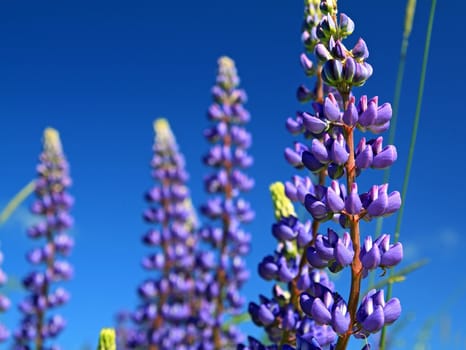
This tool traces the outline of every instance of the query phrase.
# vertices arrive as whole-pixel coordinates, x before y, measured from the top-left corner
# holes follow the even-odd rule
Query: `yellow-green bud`
[[[156,141],[157,144],[162,146],[162,145],[166,147],[167,146],[176,143],[176,141],[169,124],[168,120],[163,118],[160,118],[155,120],[153,124]]]
[[[60,139],[59,133],[56,129],[49,127],[44,130],[44,134],[43,138],[44,148],[46,151],[56,155],[62,153],[62,147]]]
[[[274,214],[276,219],[279,220],[282,218],[288,217],[292,215],[297,216],[295,212],[294,207],[292,203],[285,193],[285,188],[282,182],[275,182],[270,186],[270,190],[272,198],[274,209]]]
[[[115,330],[112,328],[103,328],[100,333],[98,346],[96,350],[116,350],[116,339]]]

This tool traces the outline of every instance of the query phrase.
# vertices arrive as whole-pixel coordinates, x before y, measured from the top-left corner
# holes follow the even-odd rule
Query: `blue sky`
[[[299,109],[311,109],[297,103],[295,97],[296,86],[307,81],[299,66],[302,1],[237,0],[233,3],[219,0],[191,1],[26,1],[0,3],[0,128],[2,176],[0,204],[4,204],[23,186],[33,178],[43,129],[50,125],[60,131],[74,181],[71,191],[77,200],[74,209],[76,246],[71,259],[76,271],[75,279],[67,285],[73,298],[63,312],[69,327],[59,339],[65,349],[76,350],[84,343],[94,345],[100,327],[112,325],[113,314],[121,308],[131,309],[136,301],[135,285],[146,276],[138,263],[146,251],[139,241],[146,228],[141,219],[144,204],[141,194],[151,186],[149,167],[153,137],[152,121],[160,115],[168,118],[187,162],[193,199],[199,205],[205,197],[201,180],[205,172],[200,160],[208,147],[201,135],[207,124],[205,113],[211,101],[210,89],[214,82],[218,56],[228,55],[234,59],[249,99],[246,106],[252,114],[250,129],[254,137],[252,152],[256,163],[249,173],[256,179],[256,186],[249,196],[257,215],[256,221],[248,227],[253,236],[252,252],[248,258],[253,277],[244,290],[249,300],[257,300],[257,290],[269,293],[270,285],[257,279],[256,267],[261,258],[275,248],[275,241],[270,233],[272,215],[268,187],[272,181],[288,179],[294,172],[283,160],[283,150],[295,140],[284,129],[284,121]],[[394,288],[395,294],[401,299],[405,313],[416,315],[402,333],[405,349],[413,348],[416,335],[429,317],[442,313],[431,335],[431,348],[439,348],[449,338],[449,348],[465,348],[466,324],[455,310],[466,310],[464,264],[461,258],[466,245],[463,235],[463,213],[466,191],[462,183],[466,146],[463,134],[466,123],[461,111],[462,90],[466,76],[461,59],[465,53],[465,47],[458,34],[463,32],[464,3],[457,0],[438,4],[417,145],[400,240],[405,244],[406,263],[428,256],[431,263]],[[349,48],[361,35],[368,44],[374,75],[364,87],[353,92],[357,95],[378,95],[381,102],[392,101],[406,1],[340,1],[338,6],[356,22],[356,31],[348,41]],[[400,159],[393,168],[391,188],[401,190],[415,106],[425,33],[430,2],[419,0],[409,50],[396,140]],[[24,205],[0,231],[7,273],[21,277],[28,269],[23,257],[30,244],[25,237],[25,228],[31,219]],[[381,174],[371,171],[364,175],[368,185],[380,181]],[[18,313],[14,310],[1,318],[11,325],[17,323]],[[11,293],[15,301],[23,296],[20,290]],[[438,326],[451,323],[450,334]],[[387,232],[394,227],[392,218],[385,226]],[[461,294],[450,305],[444,304],[456,294]],[[370,226],[362,235],[372,233]]]

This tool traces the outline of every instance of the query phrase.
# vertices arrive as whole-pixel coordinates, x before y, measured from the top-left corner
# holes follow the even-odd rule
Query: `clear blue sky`
[[[50,125],[60,131],[74,181],[71,191],[77,200],[74,209],[76,246],[71,259],[76,271],[75,279],[67,285],[73,300],[61,311],[69,324],[59,341],[66,350],[76,350],[84,343],[95,345],[99,329],[111,325],[114,313],[120,309],[134,307],[136,300],[135,287],[145,276],[138,263],[146,250],[139,241],[146,228],[141,219],[144,203],[141,194],[151,186],[149,167],[153,137],[152,120],[160,115],[168,118],[186,157],[194,202],[200,204],[204,198],[201,180],[205,171],[199,160],[208,147],[201,135],[208,124],[204,113],[211,101],[210,89],[215,80],[217,57],[227,54],[235,59],[244,88],[249,96],[248,108],[252,116],[250,128],[254,136],[252,152],[256,162],[250,173],[256,180],[256,187],[249,196],[258,217],[249,228],[253,236],[252,251],[248,259],[253,277],[244,290],[249,300],[257,300],[257,290],[269,295],[271,286],[259,280],[255,269],[262,256],[274,250],[275,242],[270,233],[272,215],[268,187],[272,181],[288,179],[293,172],[283,159],[283,150],[295,139],[284,131],[284,121],[298,109],[310,108],[297,104],[295,97],[296,86],[307,81],[299,66],[302,1],[254,0],[222,1],[216,0],[194,1],[39,1],[3,1],[0,5],[0,161],[2,165],[1,205],[33,178],[43,129]],[[444,310],[432,333],[432,348],[439,349],[448,337],[450,349],[466,347],[466,324],[455,310],[466,310],[464,297],[445,308],[445,302],[465,286],[463,253],[466,248],[463,213],[466,191],[462,182],[466,147],[463,131],[466,125],[461,105],[464,100],[461,93],[466,77],[462,59],[466,52],[463,40],[465,4],[458,0],[438,4],[417,146],[400,240],[405,244],[406,263],[427,256],[432,262],[393,289],[402,302],[405,316],[412,313],[416,316],[401,334],[405,349],[412,349],[415,338],[427,318]],[[406,1],[339,1],[340,11],[350,15],[357,25],[348,47],[361,35],[368,43],[374,75],[356,94],[379,95],[381,102],[392,101]],[[415,105],[430,1],[419,1],[409,52],[396,141],[400,158],[393,170],[392,189],[401,189]],[[30,243],[25,238],[25,228],[30,219],[24,205],[0,231],[7,273],[20,277],[28,270],[23,255]],[[0,319],[16,326],[18,315],[14,309]],[[372,171],[365,175],[366,183],[379,182],[382,175]],[[23,296],[20,290],[11,293],[15,301]],[[373,227],[363,229],[363,236],[372,233]],[[384,228],[393,228],[393,219]]]

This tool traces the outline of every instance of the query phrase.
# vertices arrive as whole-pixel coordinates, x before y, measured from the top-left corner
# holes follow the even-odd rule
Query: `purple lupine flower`
[[[233,60],[227,57],[221,57],[218,61],[218,69],[217,82],[212,91],[214,102],[207,112],[212,124],[204,133],[208,141],[212,144],[211,148],[203,159],[205,164],[215,169],[205,179],[205,189],[211,196],[201,208],[201,212],[209,219],[220,222],[219,226],[208,224],[199,231],[205,241],[217,250],[215,255],[204,255],[201,259],[214,259],[214,261],[205,261],[206,265],[205,274],[197,282],[199,293],[204,295],[201,312],[206,315],[203,336],[204,336],[203,349],[221,349],[238,343],[242,338],[239,332],[232,328],[227,331],[221,326],[228,317],[241,311],[244,301],[238,293],[247,278],[248,274],[242,257],[249,251],[250,235],[241,229],[241,224],[249,222],[254,218],[254,214],[248,202],[239,196],[253,187],[254,183],[243,171],[252,164],[252,157],[247,153],[251,143],[251,137],[244,127],[251,117],[242,105],[246,100],[246,93],[238,88],[239,80]]]
[[[145,270],[158,272],[157,277],[148,278],[140,284],[137,291],[141,301],[137,309],[132,315],[132,320],[137,324],[135,329],[122,329],[119,333],[124,339],[128,348],[142,348],[154,350],[174,349],[194,344],[196,339],[188,333],[188,329],[196,319],[195,293],[196,263],[195,252],[197,241],[194,232],[197,226],[197,220],[186,184],[188,175],[184,168],[185,164],[183,156],[179,152],[174,136],[166,119],[158,119],[154,122],[155,140],[153,148],[154,154],[151,164],[155,186],[146,193],[145,199],[149,206],[143,214],[144,220],[152,226],[142,238],[142,242],[154,250],[142,259],[141,265]]]
[[[54,283],[68,280],[72,277],[73,271],[71,265],[64,259],[70,252],[73,246],[73,241],[65,232],[71,228],[73,221],[69,213],[74,199],[66,192],[71,183],[68,164],[64,155],[58,132],[51,128],[47,128],[44,133],[43,150],[40,156],[40,162],[37,167],[38,177],[35,184],[35,190],[36,198],[31,207],[31,212],[41,217],[41,221],[33,226],[28,231],[28,235],[35,240],[44,239],[44,245],[33,248],[26,256],[27,260],[36,268],[23,279],[23,285],[30,294],[26,299],[19,304],[19,309],[24,315],[18,328],[14,333],[15,348],[22,349],[27,349],[33,346],[38,349],[55,348],[57,345],[49,345],[49,339],[57,337],[65,327],[66,322],[60,314],[49,314],[51,310],[67,302],[70,295],[61,287],[54,287]],[[40,269],[41,264],[44,268]]]
[[[358,324],[356,333],[358,337],[367,337],[371,333],[377,333],[384,325],[388,325],[396,321],[399,317],[401,313],[401,306],[400,302],[397,298],[393,298],[386,302],[384,298],[384,291],[372,289],[362,300],[359,308],[357,312],[357,320]]]

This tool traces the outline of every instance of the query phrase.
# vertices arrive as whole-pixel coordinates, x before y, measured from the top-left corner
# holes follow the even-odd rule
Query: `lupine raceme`
[[[363,96],[356,100],[352,93],[353,87],[362,86],[373,73],[372,66],[366,62],[369,55],[367,45],[360,38],[352,49],[347,49],[342,41],[354,31],[354,22],[345,14],[337,15],[336,0],[320,2],[322,18],[315,28],[316,43],[313,51],[322,69],[321,78],[328,92],[322,100],[312,103],[313,112],[298,112],[296,118],[287,120],[287,129],[294,135],[304,134],[305,142],[296,142],[294,148],[285,150],[286,161],[297,169],[307,168],[320,181],[315,185],[310,178],[296,175],[284,188],[289,199],[302,203],[313,219],[312,229],[307,228],[305,244],[300,246],[299,238],[306,230],[296,228],[297,219],[281,221],[271,229],[275,237],[286,242],[279,245],[275,256],[267,257],[258,267],[264,279],[277,279],[288,284],[288,291],[276,291],[273,298],[261,297],[261,304],[251,304],[250,313],[255,323],[266,328],[269,338],[274,344],[267,347],[251,337],[247,349],[346,349],[351,337],[366,339],[362,349],[369,349],[368,336],[381,330],[383,326],[391,324],[401,315],[401,305],[397,297],[386,301],[383,290],[372,290],[361,296],[361,283],[371,270],[393,267],[403,259],[402,243],[391,244],[389,233],[373,239],[368,233],[362,240],[360,222],[390,215],[397,211],[402,202],[398,191],[389,192],[387,184],[374,185],[365,192],[359,192],[357,179],[366,169],[386,169],[396,161],[397,153],[394,145],[384,145],[382,136],[371,139],[363,137],[356,143],[357,131],[379,134],[389,128],[391,115],[390,103],[379,104],[377,97],[370,98]],[[340,294],[326,280],[320,281],[309,277],[313,273],[326,268],[335,273],[349,269],[351,274],[351,285],[348,300]],[[326,328],[327,337],[323,337],[323,332],[308,331],[303,336],[300,329],[307,319],[315,325]],[[329,226],[325,235],[318,233],[316,229],[329,220],[336,220],[342,228],[341,234]],[[292,304],[297,295],[299,300],[298,305]],[[291,303],[287,310],[284,314],[283,307]]]
[[[59,349],[58,345],[49,345],[51,339],[59,335],[65,326],[65,319],[60,314],[50,314],[55,308],[67,302],[70,296],[63,287],[55,287],[55,283],[71,279],[73,271],[71,265],[63,258],[68,256],[73,246],[73,241],[66,231],[71,228],[73,221],[69,213],[73,200],[67,190],[71,183],[68,164],[64,155],[58,132],[54,129],[48,128],[44,131],[43,150],[40,156],[40,162],[37,168],[38,177],[35,183],[35,192],[36,198],[30,209],[33,214],[41,217],[40,221],[29,229],[27,233],[30,238],[43,244],[31,249],[26,256],[28,262],[34,266],[34,270],[25,277],[22,282],[24,287],[29,293],[28,297],[19,304],[19,309],[23,315],[19,328],[14,332],[15,350],[35,348],[36,350]]]
[[[141,300],[141,304],[132,317],[138,328],[126,336],[128,348],[141,348],[153,350],[171,349],[195,344],[196,334],[194,326],[196,311],[194,303],[195,287],[195,278],[194,267],[196,263],[195,252],[196,240],[193,234],[198,224],[186,183],[188,179],[184,158],[178,149],[177,143],[166,119],[158,119],[154,122],[155,140],[153,148],[154,154],[151,162],[152,176],[156,185],[146,193],[145,198],[150,207],[143,214],[144,220],[152,226],[142,238],[144,244],[154,250],[142,260],[142,267],[153,274],[139,285],[138,294]]]
[[[218,61],[218,72],[216,85],[211,89],[214,101],[208,111],[208,117],[212,124],[205,132],[205,137],[212,145],[203,162],[214,170],[205,179],[205,189],[211,196],[201,210],[205,217],[220,224],[205,225],[200,231],[204,241],[216,250],[211,275],[203,287],[211,308],[204,309],[206,326],[204,348],[218,350],[236,345],[242,338],[238,330],[232,326],[226,329],[222,326],[228,316],[240,313],[244,302],[239,291],[249,275],[242,257],[249,251],[250,235],[241,228],[241,224],[249,222],[254,218],[254,214],[248,202],[239,195],[253,188],[254,181],[245,174],[243,169],[250,167],[253,161],[247,151],[251,144],[251,135],[244,129],[251,115],[242,107],[246,100],[246,93],[238,88],[239,80],[234,61],[227,57],[221,57]]]

